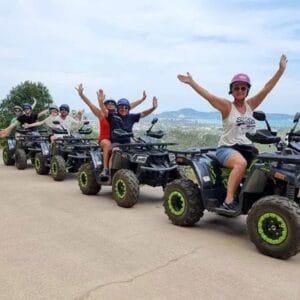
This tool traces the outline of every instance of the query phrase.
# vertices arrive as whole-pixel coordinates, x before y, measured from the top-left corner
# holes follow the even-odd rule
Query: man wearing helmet
[[[55,120],[58,115],[59,111],[58,107],[54,104],[51,104],[49,107],[49,116],[43,120],[41,121],[30,124],[24,124],[23,127],[26,128],[36,127],[41,126],[44,124],[48,127],[50,128],[54,127],[53,121]]]
[[[107,117],[110,125],[110,131],[111,133],[116,129],[120,128],[128,132],[132,132],[132,130],[134,123],[139,122],[140,118],[145,117],[153,112],[157,107],[157,98],[153,96],[153,104],[151,108],[140,113],[135,114],[129,113],[130,109],[132,108],[129,101],[124,98],[118,100],[117,105],[117,111],[114,112],[107,109],[104,104],[105,102],[105,97],[104,93],[101,88],[97,93],[99,104],[106,117]],[[130,138],[120,139],[120,140],[115,137],[111,135],[111,143],[130,143]],[[115,120],[114,115],[119,116],[122,120],[122,124],[121,124]],[[105,171],[108,176],[108,168]],[[144,92],[145,99],[146,96]]]
[[[22,109],[23,113],[22,113],[16,118],[14,122],[10,122],[12,123],[6,128],[0,130],[0,137],[5,137],[9,135],[13,129],[20,125],[22,126],[26,124],[31,124],[36,122],[39,117],[45,113],[45,111],[43,111],[37,114],[32,112],[33,108],[33,105],[35,105],[36,101],[35,97],[34,100],[34,104],[32,105],[29,103],[25,103],[22,105]]]
[[[128,100],[124,98],[118,100],[117,105],[117,112],[113,112],[109,111],[105,108],[104,103],[105,96],[102,89],[100,89],[97,95],[102,109],[108,118],[110,124],[111,132],[116,129],[122,129],[128,132],[132,132],[132,130],[134,123],[139,122],[140,118],[146,117],[150,114],[157,108],[158,102],[156,97],[153,97],[153,103],[152,107],[146,110],[136,114],[130,113],[131,106]],[[119,140],[118,138],[112,136],[111,139],[112,143],[129,143],[131,139],[127,138]],[[115,115],[119,116],[122,120],[122,124],[115,119],[114,116]]]
[[[76,89],[80,97],[88,106],[93,113],[99,120],[100,125],[99,127],[100,131],[99,134],[99,143],[103,151],[103,170],[101,174],[102,177],[106,177],[108,175],[108,171],[109,159],[111,151],[111,138],[110,125],[108,120],[104,112],[98,107],[93,104],[83,93],[84,89],[82,84],[80,84],[74,89]],[[107,111],[116,112],[116,108],[117,104],[115,100],[111,99],[102,99],[104,106]],[[135,101],[130,104],[132,108],[136,107],[140,104],[146,99],[146,95],[145,90],[141,99]],[[100,101],[101,96],[99,96],[97,101]]]
[[[246,100],[251,87],[250,78],[245,74],[241,73],[237,74],[233,77],[229,87],[229,92],[234,98],[233,102],[223,98],[218,97],[210,93],[194,81],[190,74],[177,76],[180,81],[189,85],[201,96],[205,99],[215,108],[220,111],[223,121],[223,126],[224,130],[219,142],[216,156],[220,163],[231,170],[227,186],[227,192],[225,200],[219,210],[236,211],[239,209],[239,204],[234,199],[235,193],[245,173],[247,165],[247,158],[251,158],[251,152],[256,153],[250,140],[245,136],[246,132],[252,132],[255,128],[255,121],[252,115],[253,111],[259,106],[274,87],[285,71],[287,63],[286,55],[282,55],[279,64],[279,68],[273,76],[256,95]],[[249,151],[252,147],[253,151]]]
[[[51,115],[49,117],[42,121],[33,123],[25,126],[27,128],[36,127],[40,126],[45,123],[50,128],[54,127],[53,121],[59,121],[60,125],[58,126],[60,126],[67,130],[69,135],[73,130],[74,130],[78,129],[84,125],[84,121],[80,119],[82,119],[82,111],[78,111],[77,114],[77,119],[74,118],[69,115],[70,109],[69,105],[65,104],[62,104],[59,108],[59,113],[61,114],[58,114],[58,110],[57,106],[53,106],[49,108],[49,111],[51,111]],[[57,137],[61,135],[54,135],[54,137],[50,139],[52,141]]]

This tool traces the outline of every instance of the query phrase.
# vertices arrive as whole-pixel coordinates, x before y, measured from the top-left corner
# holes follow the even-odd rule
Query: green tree
[[[37,104],[34,110],[37,113],[48,108],[53,101],[51,96],[47,87],[42,84],[43,83],[37,82],[25,81],[16,86],[12,88],[9,94],[6,98],[1,101],[0,106],[0,129],[8,126],[10,122],[14,115],[13,112],[13,107],[16,105],[22,106],[25,102],[33,104],[33,98],[37,99]]]

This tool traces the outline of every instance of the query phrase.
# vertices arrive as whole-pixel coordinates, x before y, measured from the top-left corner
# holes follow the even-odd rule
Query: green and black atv
[[[58,128],[52,128],[52,133],[62,135],[54,140],[50,146],[48,139],[44,139],[42,145],[42,150],[35,155],[35,169],[38,175],[45,175],[51,173],[52,178],[56,181],[63,181],[66,177],[68,173],[76,173],[82,164],[89,162],[91,159],[91,152],[99,150],[99,145],[91,138],[87,138],[87,135],[91,134],[92,128],[88,126],[89,122],[85,121],[82,127],[75,133],[69,134],[68,131],[61,126],[59,121],[53,121],[54,124],[58,126]]]
[[[103,168],[102,159],[102,152],[100,157],[98,153],[93,153],[91,162],[82,165],[79,170],[78,175],[78,184],[83,194],[90,195],[96,195],[100,190],[102,185],[107,186],[112,186],[112,195],[118,205],[125,208],[129,208],[133,206],[138,202],[140,185],[146,184],[155,187],[160,186],[164,188],[168,182],[180,177],[175,160],[175,155],[169,152],[167,147],[175,143],[154,142],[150,139],[161,139],[165,133],[161,130],[153,131],[152,128],[158,119],[154,119],[150,128],[147,130],[144,138],[134,138],[133,133],[129,133],[122,129],[117,129],[112,133],[121,138],[126,138],[130,137],[134,139],[133,143],[121,144],[117,144],[112,153],[112,161],[108,178],[101,177],[101,172]]]
[[[37,130],[28,129],[20,128],[15,131],[20,134],[16,139],[12,138],[11,137],[7,139],[7,144],[3,151],[3,160],[6,165],[11,165],[15,163],[16,169],[23,170],[27,168],[27,162],[29,158],[34,165],[34,160],[36,153],[41,152],[41,142],[45,137],[44,135],[47,131],[43,129]]]
[[[272,153],[261,153],[250,163],[245,176],[236,194],[236,200],[239,204],[239,211],[229,212],[220,211],[220,206],[225,199],[227,182],[230,171],[219,164],[215,156],[215,152],[210,149],[202,149],[191,151],[175,151],[177,165],[190,166],[193,170],[196,178],[195,182],[186,178],[174,180],[165,187],[164,200],[165,212],[173,224],[181,226],[191,226],[200,220],[205,210],[230,217],[235,217],[241,215],[247,215],[247,228],[251,240],[263,254],[278,258],[285,259],[297,254],[300,249],[300,192],[300,156],[288,151],[286,147],[282,150]],[[271,130],[261,129],[251,136],[247,135],[252,142],[266,144],[277,144],[281,141]],[[255,112],[254,117],[262,121],[264,113],[260,112]]]

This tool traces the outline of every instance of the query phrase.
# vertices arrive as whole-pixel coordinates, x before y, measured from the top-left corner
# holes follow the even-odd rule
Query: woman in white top
[[[244,175],[247,166],[247,162],[245,158],[237,149],[241,145],[251,145],[251,141],[246,138],[246,132],[252,132],[255,128],[255,122],[252,116],[252,112],[259,106],[276,84],[286,69],[287,61],[287,57],[282,54],[279,64],[279,68],[273,76],[256,95],[246,100],[251,86],[250,79],[247,75],[241,73],[234,76],[230,84],[229,94],[232,94],[234,100],[232,101],[216,96],[210,93],[194,81],[191,75],[187,72],[187,76],[183,75],[177,75],[180,81],[189,85],[201,96],[207,100],[213,107],[220,111],[222,115],[224,131],[220,139],[216,155],[221,164],[231,169],[227,187],[227,194],[221,208],[230,211],[235,211],[239,209],[239,205],[234,199],[235,193]]]

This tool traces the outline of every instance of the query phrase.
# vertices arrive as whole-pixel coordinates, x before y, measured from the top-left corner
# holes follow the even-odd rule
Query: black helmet
[[[59,108],[59,110],[67,110],[65,111],[70,112],[70,108],[69,105],[65,104],[62,104]]]
[[[117,105],[117,104],[115,100],[111,99],[108,99],[104,101],[104,105],[111,104],[115,105],[116,107]]]

